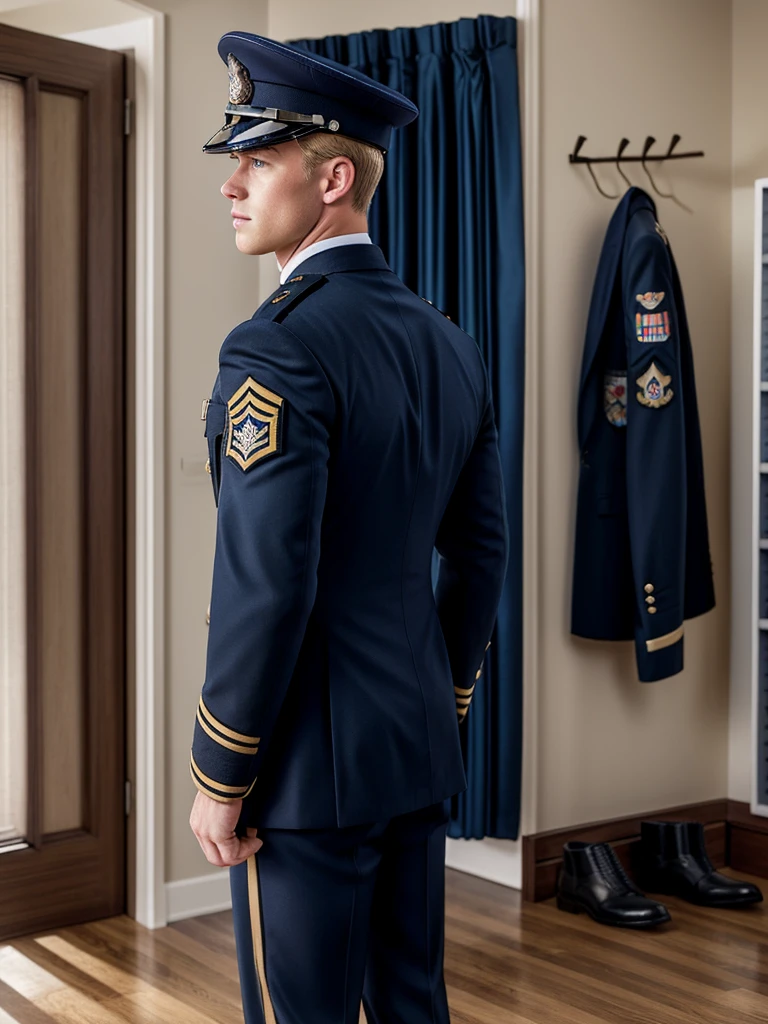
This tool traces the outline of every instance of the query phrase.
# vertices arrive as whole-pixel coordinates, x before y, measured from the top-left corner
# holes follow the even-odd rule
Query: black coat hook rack
[[[578,136],[573,151],[569,156],[570,164],[585,164],[595,185],[600,193],[608,199],[616,199],[620,196],[606,192],[599,183],[592,168],[592,164],[605,163],[616,164],[617,169],[626,183],[631,184],[621,170],[621,162],[641,162],[654,190],[658,195],[679,202],[672,193],[663,193],[657,187],[646,164],[651,161],[661,162],[668,160],[704,157],[704,151],[681,153],[674,151],[681,138],[676,132],[672,137],[666,154],[648,155],[656,140],[653,136],[647,136],[641,154],[636,156],[623,154],[629,143],[628,138],[621,138],[616,155],[592,157],[580,155],[582,148],[587,139],[584,135]]]
[[[673,152],[682,137],[678,134],[673,134],[667,153],[658,155],[647,155],[650,149],[656,141],[654,137],[648,136],[645,142],[642,154],[634,156],[630,155],[624,155],[623,151],[629,140],[623,139],[617,154],[610,156],[603,156],[593,157],[581,155],[581,150],[587,139],[584,135],[578,136],[573,152],[569,156],[569,162],[573,164],[614,163],[619,162],[637,162],[662,161],[672,159],[684,159],[702,157],[706,154],[702,151],[696,151],[683,153]]]

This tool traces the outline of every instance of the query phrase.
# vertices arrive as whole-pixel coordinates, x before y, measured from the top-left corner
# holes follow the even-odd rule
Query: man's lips
[[[250,220],[250,218],[237,212],[232,211],[233,224],[236,227]]]

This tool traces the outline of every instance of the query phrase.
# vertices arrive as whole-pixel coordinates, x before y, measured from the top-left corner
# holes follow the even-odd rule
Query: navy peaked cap
[[[225,109],[226,123],[203,147],[205,152],[228,152],[270,146],[314,132],[345,135],[387,150],[390,143],[392,129],[406,125],[418,116],[418,108],[406,96],[349,67],[291,45],[246,32],[228,32],[219,41],[218,52],[228,68],[230,83],[229,103]]]

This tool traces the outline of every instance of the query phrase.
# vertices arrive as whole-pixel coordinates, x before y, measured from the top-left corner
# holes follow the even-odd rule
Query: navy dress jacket
[[[507,526],[497,436],[487,374],[476,342],[430,304],[412,293],[389,268],[379,246],[350,244],[316,253],[246,321],[229,333],[219,352],[219,372],[207,410],[206,433],[218,512],[206,670],[195,725],[189,770],[199,790],[220,801],[242,800],[247,824],[281,828],[341,827],[382,820],[442,801],[467,787],[459,734],[493,628],[507,563]],[[440,554],[439,579],[433,592],[431,573],[434,547]]]
[[[609,224],[594,284],[584,349],[578,406],[578,440],[581,453],[572,598],[572,633],[583,637],[608,640],[634,639],[639,679],[648,683],[675,674],[683,669],[684,622],[714,607],[714,590],[708,536],[701,444],[691,344],[680,281],[668,239],[657,221],[655,203],[643,190],[633,187],[624,195]]]

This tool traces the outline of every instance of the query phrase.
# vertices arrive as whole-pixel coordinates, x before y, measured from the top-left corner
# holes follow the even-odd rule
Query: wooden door
[[[123,912],[125,897],[125,627],[123,225],[124,57],[120,54],[0,25],[0,468],[0,895],[0,939]]]

